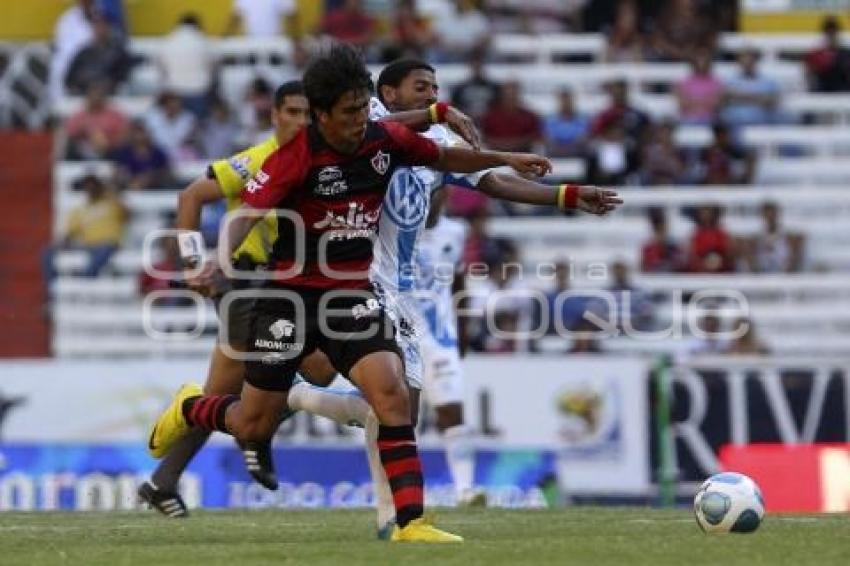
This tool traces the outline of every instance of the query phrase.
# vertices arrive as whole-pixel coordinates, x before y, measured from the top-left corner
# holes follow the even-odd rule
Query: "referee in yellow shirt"
[[[199,227],[201,210],[204,205],[226,199],[228,211],[239,207],[241,203],[240,195],[245,183],[252,178],[269,155],[292,139],[307,122],[309,114],[308,104],[300,81],[290,81],[277,88],[272,113],[274,135],[261,143],[231,157],[213,162],[208,168],[206,174],[194,181],[180,193],[176,221],[176,229],[195,233]],[[193,428],[165,457],[153,474],[150,482],[145,482],[139,489],[139,497],[168,517],[185,517],[189,513],[177,490],[179,478],[191,460],[207,440],[210,433]],[[249,271],[266,263],[268,252],[277,235],[277,223],[274,215],[269,215],[255,227],[232,257],[233,266],[240,270]],[[205,394],[240,394],[244,375],[243,361],[226,356],[220,338],[213,351],[205,386]],[[252,319],[251,302],[246,300],[232,301],[227,317],[220,314],[222,335],[227,337],[228,345],[236,351],[245,351]],[[242,447],[255,451],[254,458],[271,459],[270,445]],[[276,478],[254,477],[258,480],[272,489],[276,489]],[[231,282],[233,289],[246,288],[252,282],[235,280]]]

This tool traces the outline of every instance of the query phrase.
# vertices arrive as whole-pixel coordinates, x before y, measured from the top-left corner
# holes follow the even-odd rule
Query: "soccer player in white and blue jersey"
[[[480,172],[466,175],[449,175],[424,167],[400,168],[392,178],[383,202],[377,240],[374,247],[374,258],[370,268],[370,280],[396,317],[399,329],[400,343],[405,354],[407,381],[414,390],[422,389],[422,369],[414,337],[422,324],[417,297],[417,244],[426,225],[434,192],[448,184],[476,187],[485,173]],[[415,77],[418,70],[433,77],[433,70],[414,67],[423,63],[411,60],[404,60],[387,67],[381,75],[377,87],[399,88],[392,81],[394,71],[403,78],[409,75]],[[435,124],[422,134],[443,147],[458,144],[457,138],[440,124]],[[379,98],[373,98],[370,104],[370,118],[379,119],[390,113]]]
[[[441,173],[425,167],[398,170],[391,181],[383,203],[370,279],[390,311],[396,318],[399,343],[404,354],[406,378],[411,390],[411,405],[417,412],[420,391],[424,385],[425,393],[437,414],[437,426],[445,441],[447,461],[460,504],[483,502],[483,493],[474,488],[474,454],[470,444],[471,430],[465,426],[463,416],[463,383],[457,346],[456,326],[452,303],[451,287],[428,275],[429,269],[449,261],[457,267],[465,236],[464,224],[439,217],[439,208],[430,217],[437,224],[429,231],[425,230],[434,192],[448,184],[478,189],[491,196],[519,202],[580,208],[593,213],[604,214],[620,203],[615,193],[590,187],[565,186],[551,187],[510,175],[487,171],[460,176]],[[403,59],[386,66],[377,82],[377,97],[370,102],[370,118],[378,120],[390,112],[400,112],[437,106],[438,88],[435,69],[423,61]],[[434,124],[422,134],[444,147],[462,143],[454,134],[440,124]],[[428,305],[430,301],[447,316],[436,317]],[[429,321],[422,320],[423,305]],[[382,513],[379,490],[379,520]]]
[[[390,314],[396,321],[398,342],[404,356],[405,375],[410,391],[415,423],[418,413],[420,393],[423,387],[423,362],[419,345],[427,333],[427,325],[421,316],[418,298],[418,244],[428,219],[433,193],[448,183],[475,187],[481,179],[482,173],[459,176],[447,175],[425,167],[401,168],[393,176],[384,199],[370,272],[370,279],[377,293],[383,300]],[[401,60],[386,67],[379,77],[377,88],[379,96],[370,102],[370,118],[377,120],[390,113],[383,96],[388,93],[395,112],[425,107],[436,102],[436,84],[433,68],[419,61]],[[465,497],[472,489],[471,456],[465,441],[469,435],[464,432],[463,448],[469,457],[454,457],[462,454],[453,449],[456,443],[447,441],[447,460],[456,487]],[[422,134],[444,147],[457,144],[456,138],[442,124],[434,124]],[[392,520],[389,493],[376,481],[376,495],[379,523]],[[375,452],[369,448],[370,466],[374,475],[382,472]],[[366,427],[368,442],[374,429],[370,417]]]

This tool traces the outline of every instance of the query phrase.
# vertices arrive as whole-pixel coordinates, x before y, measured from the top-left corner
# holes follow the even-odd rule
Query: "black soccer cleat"
[[[149,482],[145,482],[139,486],[137,493],[141,500],[167,517],[172,518],[185,518],[189,516],[188,508],[179,493],[157,489],[154,485]]]
[[[278,489],[279,485],[278,479],[275,471],[271,453],[271,441],[261,442],[252,442],[239,443],[247,469],[254,480],[267,489],[274,491]]]

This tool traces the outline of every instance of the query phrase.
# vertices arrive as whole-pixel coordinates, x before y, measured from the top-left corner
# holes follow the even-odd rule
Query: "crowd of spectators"
[[[360,46],[368,60],[377,63],[405,56],[418,56],[437,64],[459,63],[469,66],[468,78],[443,95],[477,120],[488,147],[510,151],[533,151],[584,161],[588,183],[607,186],[748,185],[756,179],[756,153],[741,143],[741,127],[787,123],[794,119],[781,113],[779,82],[760,66],[759,52],[745,48],[737,55],[737,72],[720,78],[714,67],[722,56],[716,45],[720,31],[733,29],[736,2],[614,0],[449,0],[392,2],[390,12],[379,12],[362,0],[328,0],[314,37],[328,36]],[[110,96],[121,91],[136,60],[128,51],[123,23],[99,10],[97,0],[80,0],[57,24],[55,57],[51,73],[51,92],[60,99],[71,94],[85,101],[61,126],[66,138],[65,159],[108,160],[115,164],[113,179],[86,181],[89,210],[110,208],[110,233],[97,241],[69,225],[65,238],[44,256],[48,278],[55,273],[49,265],[57,249],[74,247],[89,250],[88,276],[101,271],[118,245],[120,191],[179,188],[181,165],[220,157],[264,139],[271,131],[272,81],[258,74],[248,84],[236,108],[220,93],[219,68],[201,18],[186,14],[163,40],[156,61],[162,91],[144,115],[131,118],[110,103]],[[556,110],[543,116],[527,105],[522,82],[494,80],[487,72],[494,32],[553,33],[564,32],[603,32],[608,43],[601,60],[608,63],[687,62],[691,73],[670,88],[679,108],[676,118],[657,121],[633,96],[625,79],[606,84],[607,106],[592,115],[580,112],[576,92],[564,87],[557,94]],[[731,234],[724,226],[722,208],[710,204],[690,211],[694,232],[684,241],[671,236],[664,210],[648,210],[651,238],[641,246],[639,270],[646,273],[796,272],[803,267],[805,237],[781,227],[779,206],[766,202],[762,210],[764,228],[756,234]],[[485,223],[492,213],[523,214],[523,209],[496,207],[480,194],[457,189],[450,198],[450,212],[468,219],[471,229],[464,253],[466,264],[487,264],[492,275],[480,285],[482,299],[472,305],[503,330],[535,328],[542,319],[549,321],[545,332],[595,330],[581,315],[601,306],[585,298],[557,299],[570,288],[569,262],[555,264],[552,284],[545,291],[545,306],[518,297],[488,313],[485,299],[496,290],[524,290],[524,282],[509,266],[523,262],[513,243],[488,236]],[[294,50],[287,72],[296,77],[309,56],[310,38],[295,36],[298,14],[295,0],[236,0],[226,33],[265,37],[293,34]],[[828,17],[823,24],[823,43],[802,60],[810,90],[820,92],[850,92],[850,51],[841,45],[838,20]],[[631,283],[628,264],[617,260],[609,266],[608,288],[616,298],[618,323],[649,330],[654,324],[652,300]],[[474,350],[499,352],[538,348],[534,339],[523,342],[487,332],[485,324],[471,324],[466,338]],[[706,126],[713,135],[706,147],[690,148],[677,145],[678,126]],[[577,352],[599,352],[601,344],[582,334],[568,347]],[[753,330],[734,347],[741,351],[762,348]]]
[[[478,61],[471,63],[471,79],[458,85],[452,95],[453,102],[481,120],[482,133],[489,146],[500,149],[543,150],[553,157],[570,157],[583,159],[587,165],[587,180],[593,184],[618,186],[697,185],[745,185],[753,182],[756,162],[754,153],[740,142],[739,128],[746,125],[783,123],[786,119],[777,110],[778,83],[759,74],[755,55],[748,50],[741,54],[739,74],[724,82],[711,73],[711,58],[705,51],[698,51],[692,61],[693,73],[674,87],[679,106],[679,120],[654,122],[647,111],[632,101],[627,81],[617,79],[607,85],[608,106],[595,115],[583,115],[576,109],[574,93],[567,88],[558,92],[557,110],[549,116],[540,116],[523,104],[522,85],[514,81],[498,85],[487,79]],[[677,146],[675,134],[678,125],[709,125],[713,134],[710,144],[702,149]]]
[[[389,13],[375,11],[374,5],[358,0],[328,0],[314,37],[328,36],[354,43],[375,63],[406,55],[422,57],[435,63],[466,63],[470,69],[468,78],[451,89],[446,98],[479,121],[487,145],[498,149],[545,152],[554,157],[569,157],[584,161],[587,181],[597,185],[636,186],[677,185],[746,185],[755,180],[756,155],[741,143],[740,128],[747,125],[782,124],[795,120],[780,110],[780,83],[760,67],[758,51],[743,48],[738,55],[738,72],[722,78],[715,73],[718,33],[732,26],[734,3],[693,0],[669,0],[657,4],[638,0],[607,1],[533,2],[454,0],[396,2]],[[147,129],[155,154],[165,153],[169,172],[184,163],[214,158],[255,142],[270,131],[271,94],[275,85],[259,74],[247,86],[237,108],[220,93],[219,63],[212,54],[210,38],[198,16],[186,14],[162,40],[155,63],[160,73],[161,90],[156,103],[134,126]],[[607,83],[608,106],[594,114],[583,114],[576,105],[576,93],[565,87],[557,95],[557,108],[550,115],[540,115],[526,103],[525,85],[515,81],[500,83],[487,75],[490,41],[495,31],[539,32],[541,18],[552,20],[545,31],[601,31],[608,39],[605,62],[688,62],[693,72],[670,89],[678,104],[678,117],[654,123],[647,108],[636,102],[625,79]],[[128,53],[123,28],[99,10],[96,0],[80,0],[57,23],[55,60],[51,72],[55,92],[87,97],[86,108],[67,119],[68,159],[114,159],[113,151],[127,139],[130,119],[103,99],[124,85],[136,60]],[[841,45],[838,20],[828,17],[823,24],[824,42],[803,60],[811,90],[830,92],[850,90],[850,51]],[[294,0],[237,0],[227,32],[263,37],[293,33],[299,16]],[[710,126],[714,136],[707,148],[678,146],[676,132],[680,125]],[[293,60],[286,72],[295,77],[309,56],[308,39],[295,37]],[[155,185],[136,182],[131,188],[151,188]],[[167,174],[149,177],[167,180]]]
[[[796,273],[803,269],[805,254],[805,235],[785,229],[781,223],[781,210],[775,202],[765,201],[761,207],[762,228],[758,232],[750,234],[733,234],[723,225],[723,209],[719,205],[706,204],[691,212],[693,220],[693,230],[686,241],[678,241],[669,235],[668,222],[663,210],[654,208],[648,211],[651,236],[641,247],[640,270],[645,273],[692,273],[696,274],[725,273]]]
[[[600,335],[623,331],[645,331],[656,327],[655,313],[656,307],[652,297],[632,282],[629,265],[617,259],[604,268],[605,284],[600,291],[572,287],[579,269],[565,259],[546,266],[546,275],[541,278],[540,269],[530,276],[517,249],[508,241],[496,242],[502,253],[484,268],[478,263],[472,277],[470,297],[463,307],[467,317],[462,338],[469,350],[494,353],[550,350],[544,343],[553,344],[556,350],[588,353],[601,352]]]
[[[740,317],[729,321],[725,321],[715,313],[709,313],[700,318],[696,323],[697,329],[694,336],[689,339],[679,353],[680,360],[685,360],[694,356],[723,354],[732,355],[764,355],[770,353],[770,349],[758,336],[755,323],[749,317]],[[727,332],[732,338],[725,337]]]
[[[658,297],[654,297],[632,281],[630,266],[617,258],[594,275],[590,266],[576,267],[565,259],[529,273],[513,241],[487,236],[485,215],[473,216],[471,235],[464,258],[466,264],[478,266],[470,270],[473,294],[464,311],[473,315],[465,327],[465,338],[471,350],[488,352],[533,351],[547,348],[540,345],[551,338],[570,336],[570,341],[554,340],[563,350],[589,353],[603,351],[599,336],[614,330],[654,331],[659,329],[656,314]],[[797,273],[803,269],[805,254],[805,236],[782,227],[778,204],[766,200],[760,207],[762,226],[754,232],[733,234],[724,225],[722,207],[709,204],[688,211],[693,223],[690,235],[680,240],[670,235],[665,209],[651,208],[648,212],[651,237],[641,245],[638,269],[647,274]],[[757,353],[765,349],[756,337],[754,326],[736,340],[725,344],[704,343],[700,338],[684,349],[697,353],[721,352]],[[586,276],[604,279],[604,295],[572,285]],[[520,337],[508,335],[517,330],[525,331]]]

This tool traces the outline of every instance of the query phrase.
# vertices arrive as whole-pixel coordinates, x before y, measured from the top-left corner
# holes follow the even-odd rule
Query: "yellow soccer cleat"
[[[457,543],[465,541],[462,537],[438,529],[428,522],[423,518],[418,518],[407,524],[404,528],[400,528],[396,525],[394,529],[390,540],[393,542],[415,542],[438,543]]]
[[[203,395],[203,391],[200,385],[193,383],[189,383],[181,386],[169,405],[160,415],[152,427],[149,438],[148,447],[149,453],[155,458],[162,458],[168,453],[173,444],[183,436],[190,428],[183,415],[182,410],[183,402],[189,398]]]

